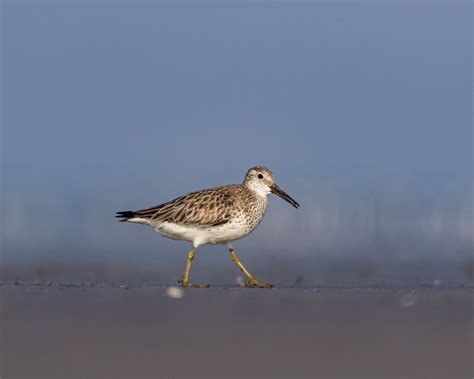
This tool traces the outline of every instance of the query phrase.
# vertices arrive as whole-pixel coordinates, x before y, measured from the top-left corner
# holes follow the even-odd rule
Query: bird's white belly
[[[252,231],[250,230],[240,223],[228,223],[223,225],[206,227],[202,227],[191,225],[185,225],[166,222],[164,222],[159,225],[153,225],[153,228],[159,233],[169,238],[179,240],[184,240],[192,242],[196,246],[210,243],[214,244],[221,243],[226,243],[244,237]]]

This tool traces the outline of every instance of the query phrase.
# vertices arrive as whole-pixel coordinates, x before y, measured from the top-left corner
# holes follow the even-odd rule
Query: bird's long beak
[[[299,208],[300,206],[298,202],[296,201],[290,196],[275,184],[274,183],[271,187],[271,193],[275,194],[289,203],[296,208]]]

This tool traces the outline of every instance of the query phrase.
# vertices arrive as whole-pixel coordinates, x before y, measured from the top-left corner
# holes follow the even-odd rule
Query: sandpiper
[[[192,249],[188,252],[185,270],[182,279],[178,281],[183,287],[208,287],[209,285],[190,284],[189,279],[189,273],[192,260],[198,247],[209,243],[214,244],[224,244],[228,246],[232,260],[247,278],[244,286],[249,287],[269,288],[273,285],[258,281],[250,274],[238,259],[231,242],[243,238],[253,231],[263,218],[267,205],[267,194],[274,193],[296,208],[300,205],[290,196],[275,184],[273,174],[268,168],[257,166],[248,170],[242,184],[235,184],[193,192],[177,198],[166,203],[149,208],[133,211],[125,211],[117,212],[116,217],[120,218],[120,222],[129,222],[149,225],[157,232],[171,239],[188,241],[192,243]]]

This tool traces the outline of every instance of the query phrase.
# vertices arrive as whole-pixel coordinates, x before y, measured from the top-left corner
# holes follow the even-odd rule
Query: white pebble
[[[173,286],[172,287],[168,287],[166,290],[166,295],[172,298],[179,299],[183,297],[184,295],[184,291],[180,288]]]

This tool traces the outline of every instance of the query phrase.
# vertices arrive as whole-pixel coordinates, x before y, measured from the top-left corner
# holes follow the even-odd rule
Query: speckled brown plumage
[[[234,219],[240,219],[254,226],[260,222],[265,212],[267,201],[259,197],[252,191],[242,184],[235,184],[193,192],[156,206],[131,212],[124,212],[123,217],[127,218],[138,217],[148,219],[154,222],[169,222],[186,225],[194,225],[204,227],[223,225]]]
[[[274,193],[291,203],[295,207],[299,207],[298,203],[276,185],[271,171],[258,165],[248,171],[242,184],[235,184],[193,192],[177,198],[166,203],[149,208],[132,211],[117,212],[117,217],[124,221],[149,225],[162,235],[170,238],[191,241],[195,247],[208,243],[229,243],[234,240],[242,238],[255,229],[262,219],[266,211],[268,194]]]

